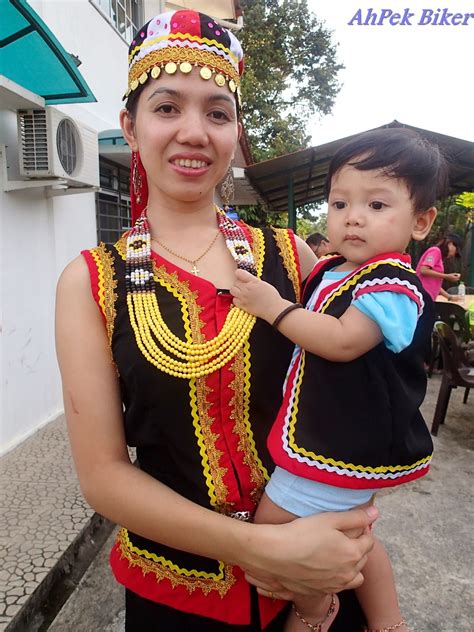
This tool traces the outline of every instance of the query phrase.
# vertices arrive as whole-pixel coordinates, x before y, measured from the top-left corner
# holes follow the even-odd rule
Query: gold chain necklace
[[[196,265],[211,249],[215,243],[221,231],[218,230],[212,241],[201,255],[194,259],[187,258],[183,256],[178,254],[169,248],[159,240],[155,238],[150,239],[163,248],[167,252],[181,260],[185,261],[192,265],[191,273],[195,275],[199,275],[200,271]]]

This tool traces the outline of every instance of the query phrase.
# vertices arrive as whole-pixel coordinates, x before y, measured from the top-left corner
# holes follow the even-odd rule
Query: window
[[[116,29],[129,44],[132,40],[134,35],[143,23],[143,0],[90,0],[99,10],[103,14],[107,17]]]
[[[131,227],[131,215],[129,190],[130,182],[129,169],[100,158],[100,190],[96,198],[96,205],[98,240],[108,244],[114,244],[124,232]]]

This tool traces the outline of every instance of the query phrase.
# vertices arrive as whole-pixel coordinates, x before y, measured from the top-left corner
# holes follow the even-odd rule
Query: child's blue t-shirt
[[[380,327],[386,347],[392,352],[397,353],[408,347],[413,338],[417,323],[418,315],[418,307],[414,301],[404,294],[387,291],[381,291],[363,294],[351,304],[375,322]],[[349,272],[330,270],[325,272],[320,284],[311,298],[308,305],[313,305],[321,289],[334,282],[343,279]]]

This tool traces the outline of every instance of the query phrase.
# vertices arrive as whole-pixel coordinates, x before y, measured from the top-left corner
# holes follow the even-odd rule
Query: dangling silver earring
[[[141,205],[142,187],[143,183],[138,164],[137,152],[133,151],[132,154],[132,183],[137,203]]]
[[[220,189],[220,193],[224,206],[228,207],[232,204],[234,197],[234,189],[233,170],[230,164],[224,178],[222,181]]]

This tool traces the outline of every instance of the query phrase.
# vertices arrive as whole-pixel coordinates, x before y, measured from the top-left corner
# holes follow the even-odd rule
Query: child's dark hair
[[[416,131],[406,128],[384,128],[361,134],[341,147],[331,160],[324,188],[326,200],[329,196],[332,179],[339,170],[346,165],[350,165],[361,171],[381,170],[389,177],[403,180],[408,188],[415,212],[422,212],[433,206],[438,199],[446,194],[448,187],[448,166],[446,160],[438,147],[420,136]]]

